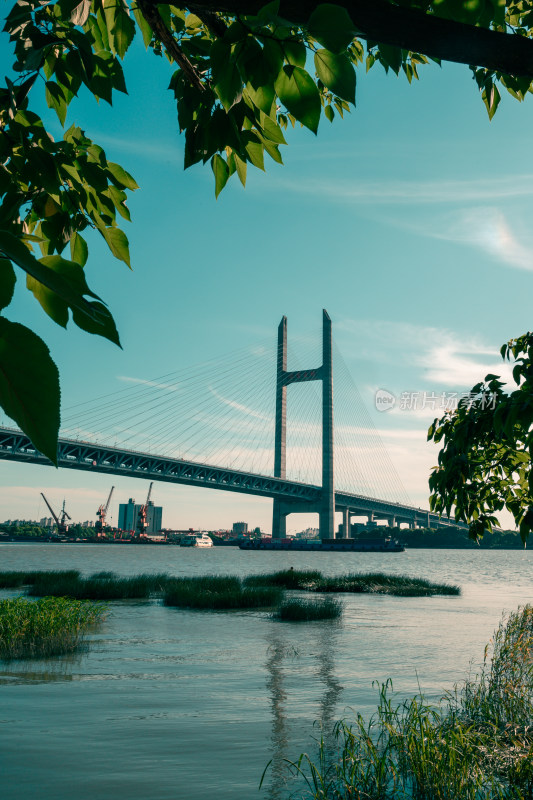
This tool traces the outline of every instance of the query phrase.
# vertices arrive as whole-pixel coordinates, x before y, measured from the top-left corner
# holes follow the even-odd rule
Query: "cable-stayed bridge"
[[[192,369],[186,374],[169,374],[153,381],[125,377],[135,388],[111,393],[96,401],[79,404],[68,412],[58,444],[59,467],[117,475],[244,493],[273,499],[273,537],[282,539],[286,534],[286,517],[293,513],[318,512],[321,539],[335,538],[335,510],[344,513],[340,536],[348,536],[351,516],[366,516],[368,520],[386,520],[391,527],[398,524],[442,526],[456,523],[410,504],[379,438],[368,421],[358,395],[351,395],[342,384],[336,392],[335,416],[339,405],[341,423],[334,426],[333,385],[333,348],[330,318],[324,310],[322,339],[318,366],[308,369],[288,370],[287,321],[284,316],[279,327],[275,371],[276,398],[272,398],[273,370],[268,348],[247,348],[230,364],[209,365],[207,384],[203,369]],[[0,426],[0,458],[35,464],[51,464],[21,431]],[[343,398],[348,416],[358,416],[358,426],[343,421]],[[271,475],[267,462],[272,463],[271,431],[274,429],[274,469]],[[286,390],[294,383],[294,396],[292,406]],[[321,392],[311,391],[304,384],[320,385]],[[258,380],[256,367],[258,360],[263,366]],[[287,405],[290,419],[296,423],[287,425]],[[237,367],[242,390],[234,374]],[[245,365],[252,361],[253,371]]]

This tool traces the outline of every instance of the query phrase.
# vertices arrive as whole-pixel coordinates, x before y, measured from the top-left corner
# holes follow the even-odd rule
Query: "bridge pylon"
[[[282,317],[278,330],[275,430],[274,477],[286,479],[286,434],[287,428],[286,409],[287,388],[291,383],[313,381],[322,381],[322,490],[320,500],[312,505],[308,503],[303,504],[277,499],[273,500],[273,514],[272,535],[274,539],[286,538],[286,516],[291,513],[307,513],[315,511],[319,513],[319,535],[322,540],[335,538],[334,446],[333,429],[333,383],[332,360],[332,323],[327,311],[323,311],[322,366],[309,370],[287,371],[287,316]]]

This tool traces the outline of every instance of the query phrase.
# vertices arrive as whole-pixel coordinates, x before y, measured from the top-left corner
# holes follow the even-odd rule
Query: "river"
[[[161,572],[177,575],[234,574],[242,576],[286,568],[317,569],[328,575],[374,571],[411,575],[462,586],[460,597],[400,598],[356,594],[343,596],[345,610],[341,622],[283,623],[273,621],[266,612],[203,612],[166,608],[158,601],[112,602],[105,622],[89,639],[89,647],[74,655],[30,662],[0,661],[0,793],[3,800],[123,800],[208,800],[284,800],[296,786],[286,786],[284,759],[296,759],[301,752],[316,753],[315,738],[335,721],[359,711],[368,716],[376,705],[376,692],[371,683],[392,678],[398,698],[418,692],[418,686],[433,699],[467,674],[472,661],[478,663],[503,611],[533,601],[532,558],[530,551],[440,550],[411,550],[398,554],[240,551],[234,547],[201,549],[157,546],[58,544],[0,544],[0,570],[79,569],[85,574],[107,569],[122,575]],[[261,793],[257,790],[263,769],[273,759]]]

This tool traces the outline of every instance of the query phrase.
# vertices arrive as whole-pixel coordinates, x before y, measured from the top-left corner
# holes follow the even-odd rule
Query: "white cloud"
[[[470,388],[491,372],[510,380],[511,374],[510,367],[501,360],[498,347],[485,342],[474,336],[461,337],[447,329],[401,322],[362,320],[345,320],[338,323],[337,328],[357,343],[358,356],[366,359],[392,365],[418,368],[420,385],[401,386],[401,391],[426,391],[431,392],[434,384],[457,388]],[[373,387],[372,394],[379,388],[391,389],[389,387]],[[410,375],[409,382],[414,381]]]
[[[480,202],[533,196],[533,175],[515,175],[481,179],[418,181],[401,181],[387,180],[357,181],[317,179],[290,181],[279,179],[276,183],[276,189],[282,182],[283,188],[301,194],[306,194],[328,198],[342,203],[351,202],[355,204],[435,204]]]
[[[159,390],[174,392],[180,391],[179,384],[168,384],[146,379],[127,376],[117,376],[118,381],[127,382],[144,386],[152,387]]]

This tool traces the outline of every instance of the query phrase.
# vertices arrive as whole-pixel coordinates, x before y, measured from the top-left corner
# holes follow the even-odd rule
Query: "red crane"
[[[98,518],[95,524],[95,529],[98,534],[102,533],[105,527],[106,523],[106,519],[107,513],[112,495],[115,487],[112,485],[109,495],[105,504],[100,505],[96,513]]]
[[[66,534],[68,530],[68,526],[65,519],[71,520],[70,515],[66,512],[65,507],[65,501],[64,499],[61,513],[61,517],[59,518],[52,508],[45,495],[41,491],[41,496],[42,496],[48,508],[54,519],[57,526],[58,534],[62,535]]]
[[[141,505],[138,512],[137,523],[137,536],[141,536],[146,534],[146,528],[148,527],[147,514],[148,505],[149,503],[153,485],[153,482],[151,482],[149,488],[147,498],[145,504]]]

